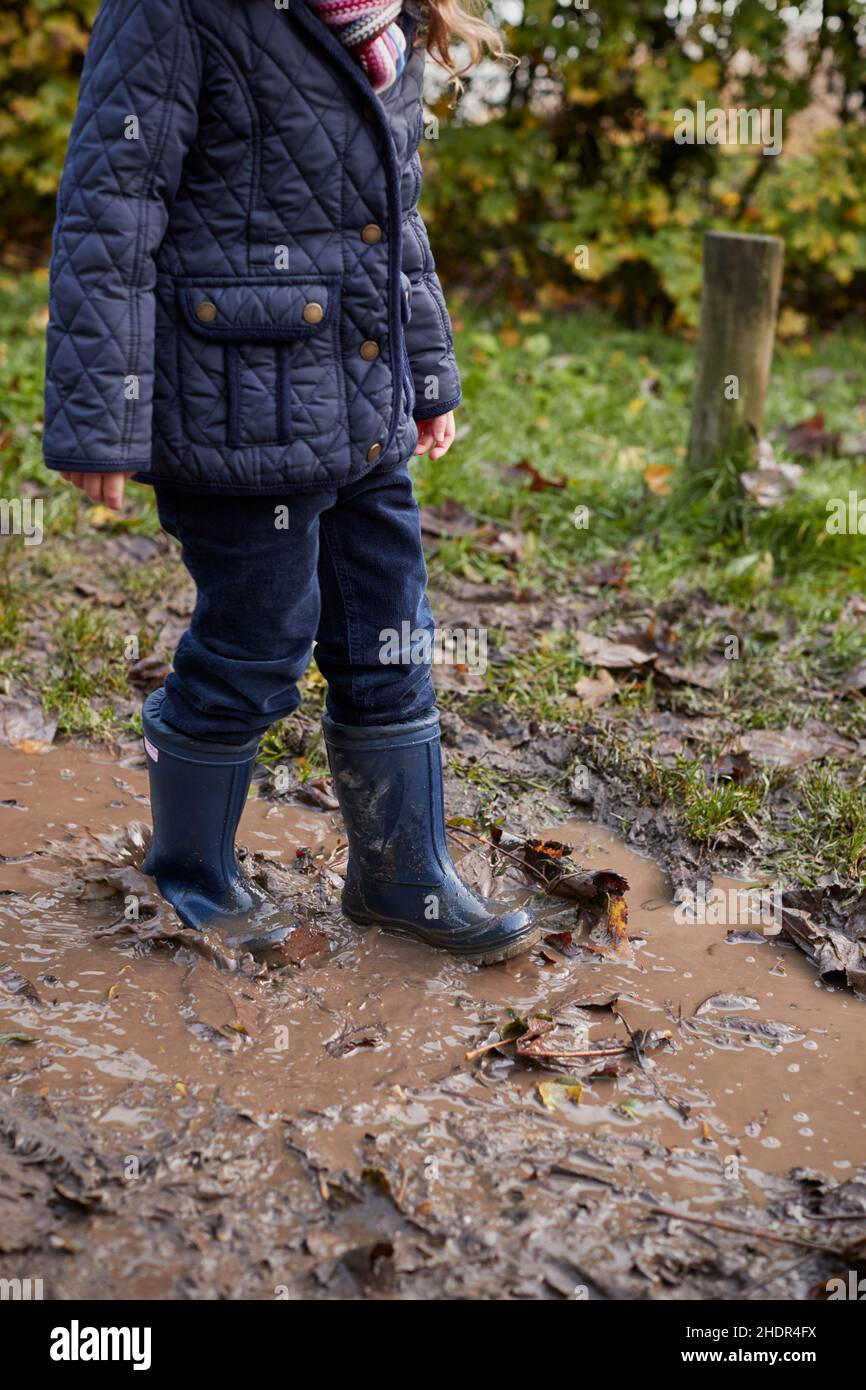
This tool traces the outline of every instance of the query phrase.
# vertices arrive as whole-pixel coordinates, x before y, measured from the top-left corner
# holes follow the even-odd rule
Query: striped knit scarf
[[[361,64],[374,90],[380,92],[391,86],[404,69],[406,58],[406,42],[404,33],[396,21],[402,9],[402,0],[311,0],[312,6],[323,21]]]

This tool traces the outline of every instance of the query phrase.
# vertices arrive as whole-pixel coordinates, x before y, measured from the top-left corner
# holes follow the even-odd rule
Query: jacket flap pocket
[[[276,281],[272,278],[257,280],[221,280],[217,277],[204,281],[182,281],[178,283],[178,296],[185,321],[192,330],[203,337],[218,341],[284,341],[317,334],[329,323],[339,294],[339,285],[335,277],[320,277],[299,282]]]

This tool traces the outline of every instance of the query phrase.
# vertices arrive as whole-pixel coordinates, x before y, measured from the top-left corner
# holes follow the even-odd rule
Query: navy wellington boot
[[[210,743],[187,738],[160,717],[165,691],[160,688],[147,698],[143,712],[144,743],[149,777],[153,838],[142,870],[154,878],[163,897],[172,905],[185,926],[197,929],[216,927],[223,929],[230,944],[251,951],[272,949],[289,935],[291,924],[274,924],[277,908],[241,871],[235,855],[235,835],[250,785],[259,739],[255,738],[240,746]]]
[[[460,880],[447,848],[438,712],[409,723],[363,728],[338,724],[325,716],[323,728],[334,785],[345,823],[350,859],[341,903],[346,917],[359,924],[374,924],[480,964],[496,963],[524,951],[538,940],[540,933],[529,910],[501,908],[477,896]]]

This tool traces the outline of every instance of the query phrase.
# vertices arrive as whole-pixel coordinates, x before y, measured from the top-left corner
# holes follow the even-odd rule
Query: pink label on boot
[[[143,741],[145,750],[148,755],[154,762],[158,762],[159,752],[157,748],[144,736]]]

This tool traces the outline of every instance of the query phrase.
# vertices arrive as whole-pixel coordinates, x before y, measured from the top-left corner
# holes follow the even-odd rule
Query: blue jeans
[[[189,493],[157,485],[155,491],[161,525],[182,545],[183,561],[196,585],[197,598],[189,629],[180,640],[166,687],[163,718],[191,738],[239,743],[264,732],[272,723],[292,713],[300,702],[297,684],[312,654],[328,685],[327,712],[337,722],[359,726],[411,721],[436,705],[427,659],[434,624],[425,594],[427,577],[421,542],[418,510],[406,464],[388,471],[373,471],[352,484],[294,491],[283,496],[229,496]]]

